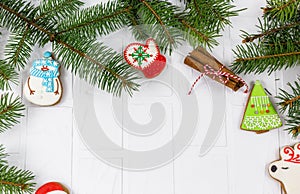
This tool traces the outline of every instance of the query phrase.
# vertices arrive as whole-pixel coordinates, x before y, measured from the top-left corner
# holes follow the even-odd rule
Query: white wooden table
[[[220,137],[210,152],[203,157],[199,157],[199,150],[212,115],[210,111],[212,101],[209,90],[213,90],[216,83],[207,78],[200,81],[195,90],[201,102],[199,106],[200,115],[206,115],[199,127],[198,132],[189,146],[180,156],[164,166],[152,170],[136,172],[115,168],[101,161],[88,149],[80,136],[73,112],[73,95],[74,78],[69,71],[61,68],[61,78],[64,88],[63,98],[59,104],[51,107],[38,107],[23,100],[26,105],[26,115],[19,124],[9,131],[0,135],[0,142],[5,145],[10,155],[9,162],[14,165],[31,170],[35,173],[38,186],[49,181],[57,181],[63,183],[75,194],[197,194],[201,193],[210,194],[278,194],[282,192],[279,184],[270,177],[267,171],[268,164],[272,161],[279,159],[279,148],[285,145],[292,145],[298,140],[293,140],[282,128],[276,129],[261,135],[240,130],[239,128],[247,98],[242,92],[235,93],[225,88],[226,118]],[[116,123],[115,118],[111,113],[111,96],[102,91],[94,92],[97,97],[94,102],[97,106],[97,115],[101,124],[106,130],[107,136],[127,149],[140,150],[149,150],[160,147],[172,139],[178,125],[177,112],[178,101],[170,89],[157,83],[151,82],[142,86],[141,92],[129,101],[129,111],[133,119],[144,124],[150,120],[149,108],[152,102],[160,102],[164,104],[167,116],[161,131],[155,136],[140,137],[128,134],[120,129]],[[226,28],[224,35],[220,40],[220,45],[213,50],[214,56],[224,63],[229,64],[234,59],[231,49],[241,42],[240,31],[256,32],[257,17],[261,15],[260,7],[265,4],[265,0],[249,1],[238,0],[234,3],[240,8],[248,7],[246,11],[242,12],[239,17],[232,18],[233,28]],[[287,82],[294,81],[300,71],[300,67],[286,71],[278,71],[269,76],[266,74],[241,76],[249,83],[259,79],[274,97],[278,92],[280,88],[285,88]],[[167,66],[172,66],[182,72],[191,84],[199,74],[182,64],[178,64],[171,61]],[[22,86],[28,75],[30,64],[21,74],[21,85],[15,88],[16,93],[22,94]],[[30,61],[40,57],[50,46],[46,48],[36,48]],[[96,4],[97,0],[90,0],[87,5]],[[179,55],[177,59],[183,61],[185,56]],[[110,41],[113,35],[104,41]],[[0,54],[4,53],[1,47]]]

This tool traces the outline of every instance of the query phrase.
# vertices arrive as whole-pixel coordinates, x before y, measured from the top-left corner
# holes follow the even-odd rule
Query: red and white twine
[[[193,89],[199,80],[205,75],[213,75],[212,79],[215,79],[215,77],[218,77],[223,84],[226,84],[229,80],[229,78],[232,78],[237,80],[241,82],[245,85],[246,89],[244,92],[245,93],[247,93],[249,88],[246,82],[241,78],[235,75],[228,72],[226,72],[222,71],[224,67],[223,65],[219,70],[215,71],[212,67],[207,64],[204,67],[204,72],[200,74],[193,84],[189,92],[188,91],[188,95],[190,95]],[[224,77],[226,77],[226,80],[223,80]]]

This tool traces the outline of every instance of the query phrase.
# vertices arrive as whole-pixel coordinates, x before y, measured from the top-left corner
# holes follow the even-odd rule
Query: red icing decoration
[[[253,104],[251,104],[251,108],[254,108],[256,106]]]
[[[270,111],[271,110],[266,110],[266,113],[269,113]]]
[[[285,147],[283,151],[285,155],[286,155],[290,158],[286,159],[283,160],[285,161],[295,163],[299,163],[300,165],[300,154],[296,154],[293,148],[289,147]],[[300,144],[294,149],[300,150]]]
[[[137,69],[143,72],[144,76],[148,78],[152,78],[157,76],[162,72],[166,65],[166,60],[165,56],[161,55],[160,52],[158,45],[156,44],[154,39],[151,38],[147,39],[147,40],[145,45],[140,43],[132,43],[127,46],[124,51],[124,57],[127,63]],[[142,46],[144,49],[145,47],[144,52],[146,52],[149,47],[149,44],[152,40],[155,44],[156,50],[158,54],[156,56],[153,62],[152,62],[145,67],[144,68],[139,66],[137,66],[131,63],[131,61],[127,58],[127,53],[129,48],[133,46],[135,47]],[[147,59],[146,58],[143,60],[147,62]],[[153,57],[152,53],[149,57]],[[129,53],[128,55],[131,56]],[[135,50],[137,49],[135,48],[134,48]]]
[[[48,183],[47,183],[43,185],[37,190],[35,194],[47,194],[48,192],[60,190],[61,191],[65,191],[63,187],[60,183],[54,182],[50,182]]]

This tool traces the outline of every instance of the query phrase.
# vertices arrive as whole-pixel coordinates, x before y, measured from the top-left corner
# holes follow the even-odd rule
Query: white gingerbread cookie
[[[277,180],[281,183],[285,190],[286,194],[299,194],[300,192],[300,186],[299,182],[300,178],[300,142],[293,147],[287,146],[281,149],[280,156],[281,154],[281,160],[275,161],[270,164],[269,168],[269,172],[272,177]]]
[[[24,88],[24,94],[27,100],[37,105],[44,106],[48,106],[56,104],[60,99],[62,95],[62,88],[61,83],[59,79],[59,63],[51,58],[52,54],[51,52],[44,52],[44,59],[39,59],[34,61],[32,66],[30,70],[30,75],[26,81]]]
[[[166,65],[166,57],[160,54],[159,46],[156,43],[154,39],[150,38],[146,40],[146,44],[136,43],[132,43],[127,46],[124,51],[124,57],[127,63],[137,69],[143,72],[144,76],[147,78],[153,78],[157,76],[162,72]]]

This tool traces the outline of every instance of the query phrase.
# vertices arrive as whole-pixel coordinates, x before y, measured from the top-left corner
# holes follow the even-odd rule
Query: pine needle
[[[32,181],[35,177],[31,171],[18,169],[17,167],[13,166],[8,166],[7,162],[5,159],[8,155],[5,153],[4,146],[0,144],[0,192],[3,194],[29,194],[33,192],[34,192],[34,188],[36,184]]]
[[[13,98],[13,94],[4,93],[6,94],[2,94],[0,98],[0,133],[5,131],[5,130],[9,129],[19,122],[19,120],[17,120],[23,116],[22,112],[25,108],[21,101],[20,97]]]

